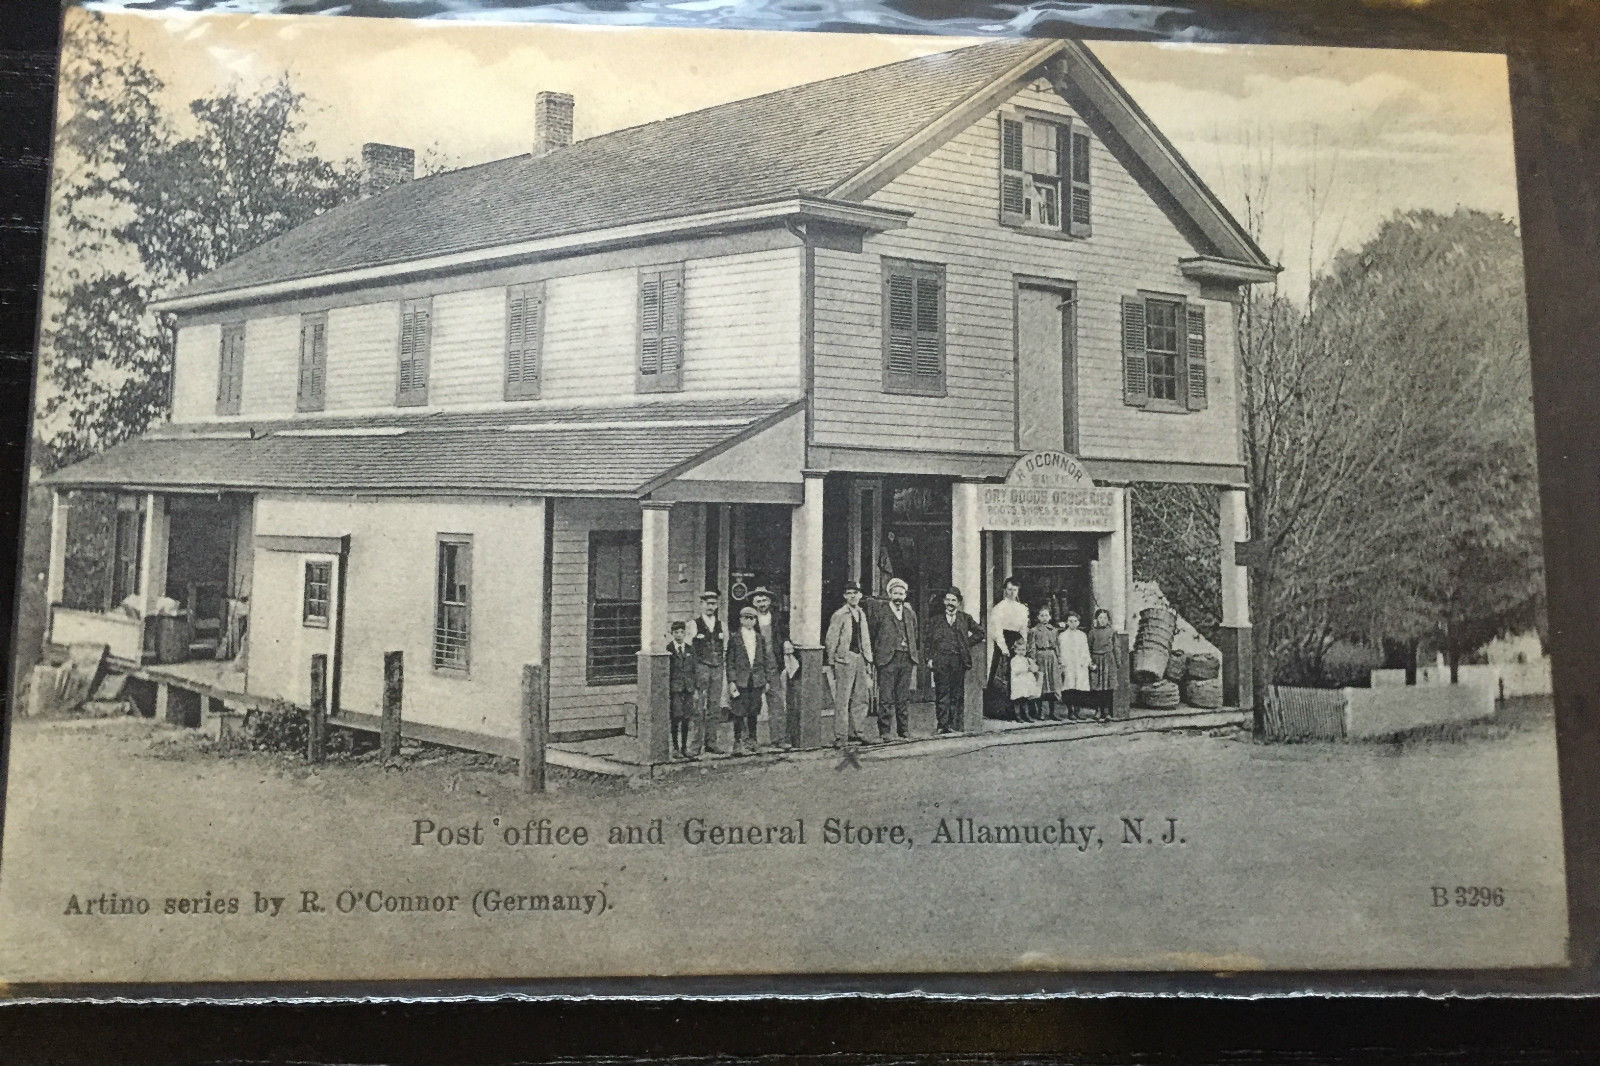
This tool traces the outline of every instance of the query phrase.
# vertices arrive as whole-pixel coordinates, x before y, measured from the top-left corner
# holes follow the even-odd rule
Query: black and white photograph
[[[64,26],[14,661],[0,894],[0,982],[28,985],[1046,973],[1525,970],[1568,964],[1568,918],[1522,244],[1505,55],[1305,46],[562,26],[69,9]]]

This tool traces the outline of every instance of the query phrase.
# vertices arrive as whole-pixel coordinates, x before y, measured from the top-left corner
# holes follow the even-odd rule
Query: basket
[[[1221,664],[1218,657],[1208,652],[1199,652],[1188,657],[1184,676],[1188,680],[1202,681],[1216,679],[1221,673]]]
[[[1193,707],[1204,709],[1215,709],[1222,705],[1222,685],[1219,678],[1187,680],[1182,687],[1183,702]]]
[[[1141,708],[1157,710],[1175,710],[1179,704],[1179,686],[1175,683],[1164,679],[1156,682],[1135,686],[1134,703]]]
[[[1139,645],[1132,652],[1130,676],[1136,684],[1148,684],[1160,681],[1164,678],[1170,653],[1164,648],[1147,645]]]
[[[1170,653],[1165,672],[1165,678],[1170,681],[1179,682],[1184,680],[1187,663],[1189,657],[1184,651],[1174,650]]]

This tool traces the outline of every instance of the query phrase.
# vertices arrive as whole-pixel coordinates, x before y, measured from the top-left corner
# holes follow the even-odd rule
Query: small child
[[[686,639],[686,624],[681,621],[673,621],[670,626],[668,649],[670,658],[669,681],[669,718],[673,756],[685,759],[690,758],[688,746],[693,710],[695,686],[694,654]]]
[[[1011,707],[1014,720],[1021,722],[1038,721],[1036,707],[1042,692],[1037,664],[1025,653],[1024,637],[1020,635],[1013,637],[1010,645],[1011,655]]]
[[[1063,716],[1057,702],[1059,692],[1064,688],[1058,646],[1058,630],[1054,623],[1051,606],[1047,603],[1038,607],[1036,624],[1029,630],[1027,637],[1027,654],[1037,665],[1042,696],[1037,708],[1036,720],[1058,720]]]

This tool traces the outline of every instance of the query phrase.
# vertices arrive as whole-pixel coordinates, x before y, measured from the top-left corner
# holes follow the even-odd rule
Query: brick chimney
[[[362,167],[360,194],[362,198],[370,197],[413,179],[415,170],[415,155],[413,149],[392,145],[369,142],[364,144],[361,151]]]
[[[573,136],[574,97],[566,93],[543,91],[536,95],[533,156],[540,157],[554,150],[571,145]]]

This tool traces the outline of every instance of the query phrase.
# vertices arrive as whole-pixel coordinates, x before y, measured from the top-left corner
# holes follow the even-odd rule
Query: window
[[[139,581],[143,533],[143,514],[140,510],[120,505],[115,515],[113,564],[111,569],[108,607],[115,607],[128,597],[139,591]]]
[[[917,395],[941,396],[945,394],[945,273],[942,265],[895,260],[884,260],[883,303],[884,388],[886,392]]]
[[[427,404],[430,347],[431,341],[431,298],[402,301],[398,378],[396,403],[402,407]]]
[[[642,269],[639,275],[639,349],[638,392],[676,391],[682,388],[683,326],[683,265]]]
[[[323,312],[303,316],[301,325],[299,370],[297,393],[297,411],[320,411],[324,407],[327,347],[327,314]]]
[[[1000,215],[1003,224],[1087,237],[1090,231],[1090,139],[1086,130],[1080,130],[1068,120],[1006,112],[1000,118]]]
[[[506,400],[533,399],[539,396],[541,364],[540,358],[544,312],[542,283],[510,286],[507,291],[507,331],[505,395]]]
[[[641,647],[641,535],[638,531],[590,532],[588,585],[589,613],[587,635],[587,681],[591,685],[631,684],[637,681],[637,655]]]
[[[470,601],[472,574],[472,545],[469,536],[440,536],[437,547],[436,586],[436,614],[433,647],[433,667],[438,671],[466,673],[469,665],[470,629]]]
[[[245,349],[245,323],[233,323],[222,326],[220,349],[216,412],[221,415],[236,415],[240,413],[241,407]]]
[[[329,625],[332,586],[332,561],[306,561],[304,571],[303,602],[303,626],[325,628]]]
[[[1124,401],[1130,405],[1165,411],[1201,410],[1207,406],[1207,377],[1205,312],[1203,306],[1193,305],[1180,297],[1140,296],[1122,300],[1124,359]]]

